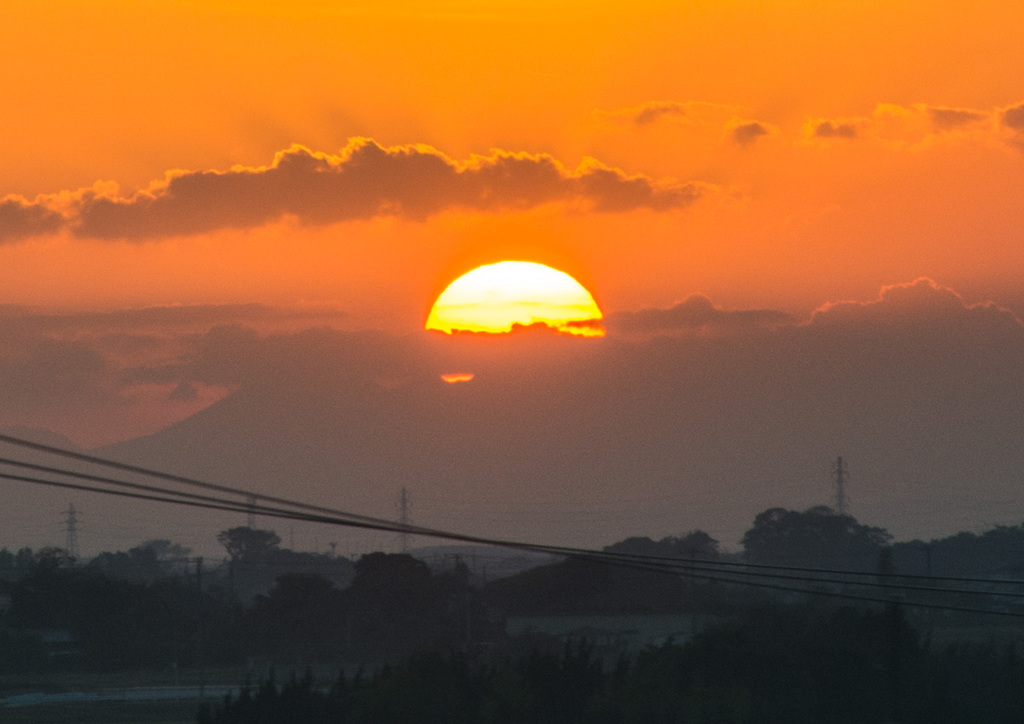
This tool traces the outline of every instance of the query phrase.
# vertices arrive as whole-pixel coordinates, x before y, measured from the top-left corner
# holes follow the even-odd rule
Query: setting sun
[[[425,329],[446,332],[463,331],[501,333],[511,331],[514,325],[545,324],[555,330],[581,336],[604,336],[604,328],[599,324],[602,314],[591,294],[570,275],[539,263],[516,261],[503,261],[476,268],[453,281],[436,300],[426,322]]]

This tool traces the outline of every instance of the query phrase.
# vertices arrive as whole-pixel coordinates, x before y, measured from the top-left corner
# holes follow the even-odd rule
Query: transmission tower
[[[838,456],[834,470],[836,491],[835,506],[836,512],[842,515],[846,515],[848,501],[845,490],[847,478],[847,473],[842,456]]]
[[[79,557],[78,542],[78,534],[77,527],[78,523],[77,512],[72,503],[64,513],[64,523],[66,535],[65,550],[65,555],[70,559],[76,559]]]
[[[404,529],[400,533],[400,539],[401,549],[403,553],[408,551],[409,547],[409,533],[404,528],[411,527],[411,518],[410,507],[411,509],[410,497],[405,487],[403,487],[400,492],[398,504],[398,524]]]

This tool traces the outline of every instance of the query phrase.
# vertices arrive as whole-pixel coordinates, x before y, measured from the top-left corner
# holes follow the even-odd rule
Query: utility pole
[[[72,503],[64,513],[64,520],[66,536],[65,549],[65,555],[71,562],[79,557],[77,527],[78,523],[77,512]]]
[[[836,512],[842,515],[846,515],[848,499],[845,492],[846,476],[847,475],[842,456],[838,456],[835,469],[836,497],[835,508]]]
[[[399,498],[398,509],[399,514],[398,521],[399,525],[403,528],[400,533],[400,537],[401,549],[403,553],[408,552],[409,546],[409,534],[406,529],[411,525],[410,504],[410,497],[405,487],[402,487]]]
[[[890,600],[885,604],[888,629],[889,648],[887,659],[887,668],[889,676],[889,687],[890,721],[897,722],[902,721],[902,699],[901,694],[903,654],[903,636],[906,625],[899,602],[894,595],[890,593]],[[896,572],[893,564],[891,548],[886,548],[879,552],[877,568],[880,575],[879,581],[883,580],[881,575],[890,575]]]
[[[255,507],[257,503],[257,496],[251,495],[247,497],[248,512],[247,515],[247,527],[254,530],[256,526]]]
[[[204,614],[202,577],[203,557],[196,557],[196,575],[198,594],[198,619],[196,645],[196,655],[199,672],[199,697],[201,701],[205,698],[205,677],[204,642]]]

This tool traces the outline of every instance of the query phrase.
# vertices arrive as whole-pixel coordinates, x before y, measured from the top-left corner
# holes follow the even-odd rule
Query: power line
[[[974,583],[992,585],[1024,586],[1024,580],[979,578],[958,576],[944,576],[903,573],[893,573],[799,566],[718,560],[713,561],[714,565],[726,568],[763,570],[778,570],[790,572],[812,573],[816,574],[869,577],[877,579],[893,579],[959,583]],[[644,554],[624,554],[612,551],[604,551],[610,555],[639,556],[649,560],[663,562],[679,561],[689,564],[713,563],[706,559],[687,558]]]
[[[455,533],[443,533],[431,532],[430,535],[548,553],[573,550],[569,555],[595,562],[616,565],[653,572],[666,573],[699,579],[795,593],[824,596],[868,602],[891,603],[892,599],[872,597],[843,592],[803,588],[721,576],[722,571],[716,571],[717,575],[697,574],[686,560],[664,559],[651,562],[652,556],[635,556],[582,549],[572,549],[513,541],[502,541]],[[0,473],[0,478],[70,489],[109,494],[123,497],[234,512],[249,510],[248,505],[231,501],[193,500],[120,490],[113,490],[84,485]],[[342,519],[258,506],[260,513],[272,517],[399,532],[398,524],[380,525],[363,521]],[[916,607],[1024,618],[1021,613],[912,601],[899,601],[904,604]],[[764,573],[748,572],[748,576],[771,578],[780,577]],[[936,589],[942,592],[955,594],[968,592],[961,589]],[[735,577],[740,572],[724,572]],[[904,588],[898,585],[888,585],[894,589]]]
[[[992,584],[990,579],[972,579],[949,577],[908,576],[899,574],[880,574],[843,570],[778,566],[661,556],[630,554],[608,551],[601,551],[604,556],[629,560],[642,560],[675,565],[686,565],[691,568],[696,564],[718,567],[734,566],[744,569],[735,571],[742,575],[750,575],[748,568],[801,571],[820,574],[814,578],[788,577],[793,580],[813,580],[817,582],[831,582],[856,585],[856,581],[832,581],[822,578],[821,574],[831,574],[863,576],[867,575],[897,578],[926,578],[930,580],[951,580]],[[0,462],[30,469],[75,477],[163,495],[174,495],[194,500],[226,505],[232,510],[243,504],[218,498],[109,478],[4,458],[0,458]],[[435,531],[412,526],[407,523],[368,519],[373,522],[387,524],[368,526],[372,529],[391,530],[406,533],[413,530],[445,538],[496,545],[508,545],[510,541],[496,541],[492,539],[469,537],[444,531]],[[544,552],[553,552],[563,555],[593,555],[595,551],[575,548],[544,546]],[[272,514],[278,509],[255,505],[251,497],[246,497],[245,508],[246,514],[254,514],[257,507]],[[47,481],[14,476],[15,480],[47,484]],[[366,518],[338,511],[344,518]],[[950,592],[955,589],[929,589]],[[91,492],[102,492],[101,490],[88,488]],[[787,576],[771,575],[775,578],[787,578]],[[994,581],[998,583],[1015,583],[1008,581]]]
[[[689,571],[707,571],[729,575],[766,578],[825,584],[823,583],[872,588],[907,590],[923,592],[991,596],[1024,599],[1024,590],[1016,592],[1008,591],[984,591],[972,589],[964,589],[924,586],[876,581],[848,580],[829,577],[803,575],[791,575],[787,573],[769,573],[761,571],[727,570],[716,566],[714,561],[704,561],[705,565],[695,564],[689,559],[677,559],[672,568]],[[668,565],[672,559],[637,556],[633,559],[651,560],[661,565]],[[1024,582],[1017,585],[1024,586]]]
[[[328,508],[266,495],[243,489],[202,481],[188,477],[112,460],[39,443],[0,433],[0,441],[34,450],[133,473],[154,477],[168,481],[218,492],[260,499],[280,504],[320,513],[341,514],[376,522],[380,519],[346,513]]]
[[[267,500],[306,510],[323,511],[315,515],[253,503],[251,493],[245,503],[59,469],[3,458],[0,462],[130,488],[139,493],[0,473],[0,478],[30,483],[217,510],[263,514],[273,517],[409,534],[414,533],[453,540],[566,556],[729,583],[815,595],[825,595],[856,600],[882,602],[887,600],[844,593],[792,587],[746,580],[751,577],[816,582],[829,582],[903,590],[916,590],[950,594],[994,595],[990,592],[963,589],[914,587],[907,585],[850,581],[827,581],[820,578],[781,575],[748,570],[722,570],[726,567],[784,570],[859,576],[874,575],[880,578],[905,578],[978,583],[1020,585],[1024,582],[982,579],[892,574],[874,574],[866,572],[807,568],[630,554],[493,539],[407,525],[263,495]],[[211,484],[165,473],[0,435],[0,439],[65,456],[232,494],[247,494],[244,490]],[[915,606],[1001,615],[1022,616],[1013,612],[993,611],[919,602],[905,602]],[[712,571],[716,576],[696,574],[695,570]],[[722,573],[746,577],[742,579],[720,577]]]
[[[436,537],[508,547],[511,542],[454,534],[446,531],[405,524],[396,528],[393,521],[258,493],[248,490],[212,483],[38,443],[0,433],[0,441],[87,462],[201,488],[246,497],[246,515],[264,507],[255,505],[255,500],[260,499],[288,507],[377,524],[379,530]],[[1024,582],[952,576],[937,576],[917,574],[883,573],[872,571],[861,571],[727,561],[716,561],[716,565],[746,569],[751,568],[838,575],[953,582],[995,585],[1018,585]],[[90,476],[80,473],[0,458],[0,462],[28,468],[146,490],[157,490],[162,493],[199,499],[220,500],[181,491],[113,480],[102,476]],[[575,555],[594,552],[587,549],[557,546],[546,546],[562,555]],[[657,556],[645,556],[652,560],[707,563],[707,560]]]
[[[152,476],[246,497],[244,511],[249,517],[265,507],[256,505],[258,498],[296,508],[314,511],[375,524],[367,527],[371,529],[397,532],[406,535],[413,533],[455,540],[508,547],[510,542],[462,535],[439,530],[414,526],[407,522],[396,523],[382,519],[271,496],[262,496],[247,490],[214,484],[51,447],[0,434],[0,442],[17,440],[29,447],[65,454],[74,458],[121,469],[136,471]],[[1008,580],[861,571],[727,561],[713,561],[714,565],[742,569],[757,569],[778,570],[829,575],[857,576],[995,585],[1020,585],[1024,582]],[[125,481],[0,457],[0,463],[140,490],[192,499],[227,503],[223,499]],[[594,553],[588,549],[557,546],[544,546],[545,552],[551,551],[561,555],[577,555]],[[645,560],[668,562],[712,563],[704,559],[644,555]],[[603,552],[609,555],[637,558],[637,554],[623,554],[615,552]]]
[[[717,576],[694,574],[688,574],[685,569],[671,572],[698,579],[780,591],[866,602],[907,605],[913,607],[966,613],[994,615],[1017,618],[1024,618],[1024,613],[1009,611],[985,609],[917,601],[895,600],[891,598],[883,598],[819,589],[798,588],[789,586],[745,580],[736,580]],[[655,568],[643,568],[647,570],[658,570]]]
[[[686,564],[690,566],[697,564],[736,568],[741,574],[751,574],[750,568],[815,573],[817,582],[825,582],[822,575],[870,577],[876,579],[920,580],[934,582],[973,583],[989,585],[1022,585],[1024,582],[960,577],[925,576],[911,573],[892,573],[731,561],[712,561],[705,559],[600,551],[602,555],[630,560],[640,559],[657,563]],[[588,549],[553,546],[540,546],[455,534],[450,531],[415,526],[408,522],[397,522],[266,496],[265,500],[281,502],[294,507],[321,511],[349,520],[358,520],[372,524],[359,527],[391,531],[401,535],[418,534],[462,542],[509,547],[526,547],[531,550],[562,555],[592,555],[598,552]],[[4,458],[0,458],[0,463],[125,487],[145,492],[177,496],[185,499],[231,506],[223,510],[235,510],[243,504],[159,486],[139,483]],[[257,510],[279,518],[281,509],[255,504],[256,495],[241,489],[190,480],[203,486],[246,496],[244,508],[247,515],[254,515]],[[95,458],[89,459],[121,468],[121,463]],[[147,470],[148,475],[176,477],[159,471]],[[46,484],[45,481],[14,476],[14,479]],[[333,519],[314,518],[316,522],[338,522]],[[854,585],[858,582],[836,581],[843,584]],[[965,592],[962,588],[945,592]],[[103,492],[87,487],[92,492]],[[0,439],[8,437],[0,434]]]

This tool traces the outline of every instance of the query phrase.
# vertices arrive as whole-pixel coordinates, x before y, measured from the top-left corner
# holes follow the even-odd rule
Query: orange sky
[[[1023,7],[1015,2],[846,2],[718,0],[594,4],[590,2],[330,2],[326,0],[162,2],[56,0],[12,5],[0,30],[0,58],[8,69],[0,112],[0,195],[17,195],[0,215],[1,302],[67,308],[213,303],[330,304],[348,310],[350,326],[416,329],[438,290],[473,265],[503,258],[532,258],[574,273],[610,311],[669,305],[699,291],[730,308],[771,306],[805,314],[828,300],[873,298],[881,286],[929,276],[974,300],[993,299],[1022,309],[1024,146]],[[380,183],[385,196],[350,214],[332,211],[349,187],[273,206],[277,185],[249,205],[203,191],[204,206],[181,206],[137,223],[115,218],[98,232],[83,221],[85,199],[124,199],[165,179],[165,173],[265,169],[293,143],[340,160],[360,136],[388,149],[402,146],[461,170],[479,168],[479,156],[518,160],[523,172],[513,188],[485,178],[475,190],[438,189],[415,168],[372,167],[357,179],[360,190]],[[681,191],[685,196],[629,197],[637,174],[650,191]],[[25,225],[25,210],[59,212],[48,225]],[[591,159],[614,172],[610,187],[599,188]],[[426,209],[413,209],[406,196],[427,194],[435,192]],[[532,172],[556,167],[558,184]]]
[[[451,404],[480,395],[463,420],[472,440],[485,422],[524,433],[506,461],[501,435],[465,455],[462,488],[445,493],[447,467],[385,456],[367,512],[391,515],[391,464],[439,475],[437,511],[501,468],[512,482],[491,492],[516,496],[513,473],[562,498],[544,505],[575,511],[583,495],[586,445],[596,449],[593,503],[617,517],[630,495],[638,512],[615,531],[661,537],[732,514],[721,529],[735,541],[759,509],[825,503],[829,464],[840,450],[857,471],[856,511],[902,535],[927,535],[1020,518],[1024,336],[1024,4],[1011,0],[638,0],[629,3],[574,0],[40,0],[5,3],[0,33],[0,424],[45,427],[87,447],[128,440],[184,419],[218,462],[232,441],[207,434],[219,415],[279,431],[279,418],[312,424],[306,410],[289,408],[292,386],[339,387],[333,400],[361,399],[363,376],[389,391],[424,375],[423,399]],[[533,329],[496,343],[430,337],[420,331],[437,295],[467,270],[504,259],[536,261],[569,273],[591,292],[604,313],[608,337],[579,343],[565,367],[541,373],[564,349]],[[281,470],[317,454],[281,454],[242,435],[239,449],[211,476],[280,493]],[[329,466],[294,495],[343,505],[364,500]],[[386,408],[413,432],[442,435],[437,411],[409,392],[409,408]],[[321,454],[367,427],[330,408]],[[552,385],[538,394],[486,369],[524,363],[540,348],[524,378]],[[567,456],[557,435],[539,447],[531,436],[537,409],[550,428],[575,434]],[[11,505],[0,525],[28,539],[39,523],[12,529],[28,508]],[[607,545],[612,528],[595,522],[591,536],[562,542]],[[899,518],[934,492],[920,525]],[[443,386],[437,373],[476,373],[473,382]],[[572,526],[504,533],[545,539]],[[35,508],[53,526],[61,499]],[[416,490],[423,517],[428,518],[430,492]],[[587,403],[566,405],[559,384]],[[419,439],[398,426],[398,445]],[[661,528],[643,528],[663,508]]]
[[[132,312],[167,307],[197,335],[220,323],[239,323],[268,332],[318,325],[416,334],[440,291],[470,268],[504,259],[535,260],[569,273],[590,290],[606,315],[666,309],[697,294],[722,310],[771,310],[800,322],[825,303],[876,300],[881,288],[926,277],[976,303],[992,300],[1024,316],[1024,76],[1024,9],[1019,3],[855,2],[712,0],[596,4],[592,2],[411,2],[46,0],[11,6],[0,26],[0,59],[6,68],[0,122],[0,308],[70,315],[59,332],[37,330],[38,338],[95,344],[111,369],[155,362],[108,342],[106,320],[125,319],[135,335],[157,335],[164,359],[181,346],[182,329]],[[225,393],[223,388],[197,388],[164,410],[160,399],[175,383],[153,388],[120,381],[154,410],[78,433],[88,445],[149,432]],[[0,421],[58,425],[67,415],[61,405]],[[33,342],[9,338],[0,355],[15,366],[33,358]],[[111,315],[75,328],[83,310]]]

